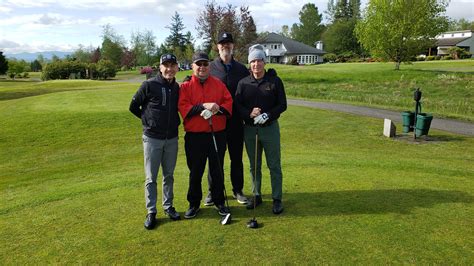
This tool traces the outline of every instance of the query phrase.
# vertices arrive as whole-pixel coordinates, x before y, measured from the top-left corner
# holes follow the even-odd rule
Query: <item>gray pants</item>
[[[156,213],[157,191],[157,177],[160,165],[161,165],[163,178],[162,183],[162,190],[163,194],[162,199],[162,205],[164,210],[165,210],[173,206],[173,200],[174,196],[173,191],[174,177],[173,175],[177,160],[178,142],[178,138],[164,140],[152,138],[143,135],[144,159],[144,165],[146,178],[145,181],[145,195],[146,207],[149,213]]]

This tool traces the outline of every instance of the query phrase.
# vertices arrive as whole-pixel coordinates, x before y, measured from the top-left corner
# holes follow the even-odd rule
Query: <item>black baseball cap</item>
[[[171,54],[163,54],[160,59],[160,64],[162,64],[168,62],[174,63],[177,64],[177,59],[175,55]]]
[[[219,44],[222,43],[230,42],[233,43],[234,41],[233,42],[233,37],[231,33],[227,32],[221,32],[223,33],[219,34],[218,42]]]
[[[193,54],[192,59],[193,63],[197,62],[198,61],[209,61],[209,57],[208,54],[202,51],[198,51]]]

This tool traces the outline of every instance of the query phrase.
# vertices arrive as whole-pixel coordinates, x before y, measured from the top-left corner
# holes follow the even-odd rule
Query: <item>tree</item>
[[[258,37],[255,23],[250,13],[248,6],[246,7],[242,6],[240,9],[240,20],[241,34],[241,38],[237,39],[237,50],[235,54],[236,59],[240,61],[246,61],[248,54],[248,49],[255,41]]]
[[[312,3],[308,3],[304,5],[299,13],[299,17],[300,23],[293,26],[292,31],[293,38],[296,40],[311,46],[315,46],[314,45],[316,41],[321,40],[321,36],[325,28],[325,27],[322,23],[322,14],[320,14],[317,7]]]
[[[155,41],[155,37],[152,31],[146,31],[142,32],[138,31],[132,33],[131,42],[131,51],[134,55],[136,60],[136,65],[142,66],[151,65],[156,61],[157,55],[157,47]]]
[[[339,19],[334,22],[326,31],[323,36],[323,40],[325,44],[325,51],[332,53],[339,54],[347,53],[348,52],[352,52],[358,55],[362,54],[362,50],[354,33],[354,30],[357,23],[353,20]]]
[[[241,6],[237,12],[237,7],[230,4],[224,7],[217,5],[214,0],[206,3],[205,8],[198,16],[196,29],[198,32],[198,37],[204,38],[203,50],[209,53],[217,53],[217,49],[216,46],[218,34],[223,31],[230,32],[233,36],[235,45],[234,56],[237,60],[241,60],[247,56],[248,46],[257,39],[256,26],[253,18],[250,13],[249,8],[245,6]]]
[[[91,63],[96,63],[100,60],[101,56],[100,48],[99,47],[93,51],[91,55]]]
[[[355,27],[360,17],[360,0],[335,0],[337,1],[330,0],[328,3],[328,7],[326,13],[331,24],[328,26],[326,31],[323,35],[323,40],[325,44],[325,50],[332,53],[341,54],[346,54],[350,53],[358,55],[363,53],[362,49],[354,32]]]
[[[10,78],[15,79],[15,77],[20,77],[21,79],[21,75],[23,72],[27,72],[29,69],[29,65],[25,60],[21,60],[12,59],[8,60],[8,69],[7,74]]]
[[[280,32],[278,33],[281,35],[288,38],[291,38],[289,26],[287,25],[283,25]]]
[[[185,28],[184,24],[181,17],[177,11],[173,17],[172,15],[171,23],[169,26],[165,26],[170,30],[170,35],[166,38],[165,42],[167,47],[171,50],[175,51],[179,49],[179,50],[184,51],[185,47],[185,42],[186,42],[184,34],[182,32]]]
[[[92,54],[94,50],[92,47],[86,48],[82,45],[80,44],[78,49],[74,51],[74,52],[72,55],[73,58],[79,62],[88,63],[92,62],[91,61]]]
[[[42,71],[42,66],[40,62],[37,59],[32,62],[31,61],[30,68],[31,66],[31,71],[35,72],[39,72]]]
[[[106,24],[108,25],[103,26],[103,30],[102,37],[103,38],[101,52],[101,59],[106,59],[110,61],[117,66],[120,66],[125,41],[122,36],[117,34],[110,24]]]
[[[221,19],[223,12],[223,7],[216,5],[215,1],[208,1],[205,5],[204,10],[199,13],[197,20],[197,24],[196,29],[198,33],[198,37],[204,40],[203,45],[204,51],[208,53],[212,50],[212,45],[216,43],[217,36],[218,32],[219,20]]]
[[[409,61],[414,56],[433,45],[435,36],[445,31],[448,25],[448,21],[444,13],[448,4],[447,0],[375,0],[369,2],[363,18],[357,25],[356,30],[356,35],[363,46],[375,56],[380,57],[386,60],[391,60],[395,62],[395,69],[399,71],[400,63]]]
[[[8,67],[8,62],[3,54],[2,50],[1,52],[0,50],[0,75],[3,75],[7,73],[9,66]]]
[[[458,20],[453,20],[449,21],[449,26],[448,30],[451,31],[469,30],[474,31],[474,21],[469,21],[463,18],[462,18]]]

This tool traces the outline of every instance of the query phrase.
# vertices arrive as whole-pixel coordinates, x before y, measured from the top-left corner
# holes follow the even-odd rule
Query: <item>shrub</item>
[[[153,72],[152,67],[148,66],[146,66],[142,68],[141,67],[140,74],[151,74]]]
[[[332,63],[336,61],[337,57],[337,55],[333,53],[328,53],[324,55],[323,58],[324,62],[330,62]]]
[[[451,60],[454,58],[452,56],[448,55],[446,56],[444,56],[440,59],[443,60]]]
[[[29,73],[28,72],[24,72],[22,76],[24,77],[22,78],[29,78]]]
[[[435,56],[427,56],[426,59],[426,61],[433,61],[435,58]]]
[[[426,57],[418,56],[417,58],[416,56],[416,61],[425,61]]]
[[[76,61],[64,61],[58,60],[48,64],[43,68],[42,75],[42,79],[44,80],[67,79],[69,79],[73,74],[75,78],[86,78],[86,72],[87,64]]]
[[[441,58],[441,56],[437,55],[436,57],[435,55],[435,60],[440,60]]]
[[[97,62],[97,70],[99,79],[106,79],[110,77],[115,77],[117,71],[115,66],[113,62],[109,60],[102,59]]]

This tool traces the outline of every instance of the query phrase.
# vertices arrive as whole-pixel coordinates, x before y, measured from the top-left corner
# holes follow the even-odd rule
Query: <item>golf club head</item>
[[[226,225],[231,223],[231,214],[229,213],[221,217],[220,223],[223,225]]]
[[[258,227],[258,223],[256,219],[254,217],[252,220],[251,218],[247,224],[247,227],[253,229],[259,228]]]

